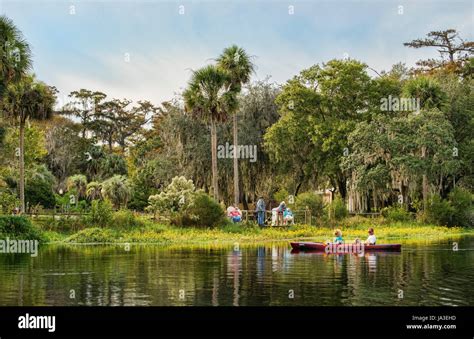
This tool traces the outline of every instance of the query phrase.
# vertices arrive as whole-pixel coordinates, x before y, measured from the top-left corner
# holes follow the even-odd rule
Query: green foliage
[[[84,138],[80,136],[81,125],[66,118],[57,116],[45,127],[45,147],[47,151],[46,159],[46,163],[51,171],[57,178],[59,183],[65,182],[68,177],[74,174],[79,173],[85,174],[90,180],[91,178],[86,170],[86,165],[88,158],[87,153],[94,139]]]
[[[125,207],[132,194],[132,190],[130,182],[125,176],[115,175],[102,183],[102,195],[113,203],[114,207]]]
[[[75,194],[77,195],[77,199],[83,198],[86,196],[87,184],[87,177],[84,175],[80,174],[76,174],[68,178],[67,183],[68,190],[75,190]]]
[[[30,71],[32,64],[32,57],[29,45],[18,28],[15,25],[11,19],[3,15],[0,18],[0,30],[2,33],[0,36],[0,44],[2,47],[0,50],[0,63],[2,66],[0,72],[0,96],[3,96],[5,90],[9,83],[18,81]]]
[[[121,209],[121,210],[114,212],[112,218],[112,222],[110,223],[110,227],[116,228],[123,229],[131,228],[140,226],[142,224],[135,216],[132,211],[125,209]]]
[[[340,194],[345,198],[346,190],[346,175],[340,167],[341,159],[344,155],[344,150],[347,146],[347,137],[354,128],[355,124],[366,116],[365,112],[368,108],[371,80],[366,71],[367,66],[355,60],[331,60],[323,66],[315,65],[303,71],[285,84],[282,91],[276,100],[281,116],[280,120],[269,128],[265,137],[265,145],[272,158],[283,173],[292,173],[296,184],[308,183],[314,172],[327,177],[333,186],[337,188]]]
[[[222,223],[219,228],[220,229],[226,233],[243,234],[255,233],[256,234],[260,233],[261,229],[260,227],[253,222],[248,222],[234,223],[225,219],[229,222]]]
[[[152,195],[156,195],[163,182],[170,182],[172,177],[171,174],[175,172],[174,167],[175,165],[172,160],[159,155],[160,156],[155,156],[151,159],[141,159],[136,170],[136,171],[132,177],[133,195],[128,205],[130,209],[143,210],[148,206],[148,198]],[[148,145],[144,144],[141,144],[134,150],[137,154],[145,151]],[[175,136],[177,131],[173,128],[171,128]],[[145,155],[139,155],[143,157]]]
[[[425,76],[421,76],[408,80],[403,89],[403,93],[404,97],[420,99],[420,105],[422,109],[433,109],[435,108],[440,109],[445,101],[446,97],[445,93],[442,91],[441,87],[434,79]]]
[[[157,213],[172,214],[186,210],[190,205],[192,203],[195,191],[195,187],[192,180],[188,180],[182,176],[180,177],[174,177],[169,185],[161,193],[149,197],[149,207],[146,209],[156,214]]]
[[[127,170],[127,166],[124,158],[117,154],[110,154],[105,156],[102,160],[100,164],[100,171],[102,178],[109,178],[115,175],[119,175],[126,176],[128,171]]]
[[[192,180],[188,180],[184,177],[175,177],[170,184],[166,187],[164,191],[157,195],[150,196],[148,210],[154,213],[160,213],[171,217],[172,224],[183,226],[197,226],[212,227],[217,225],[224,220],[224,212],[220,204],[205,193],[200,191],[196,191]]]
[[[69,237],[64,240],[65,242],[78,243],[105,243],[112,242],[115,237],[115,235],[113,231],[109,229],[100,228],[92,227],[94,228],[89,228],[82,230],[75,234]]]
[[[101,200],[102,198],[102,184],[98,182],[93,181],[93,182],[88,183],[86,189],[86,197],[90,200]]]
[[[287,203],[288,203],[289,193],[286,189],[282,188],[281,187],[274,195],[274,199],[279,203],[283,201],[284,201]]]
[[[91,204],[91,212],[89,217],[87,221],[89,225],[99,226],[104,227],[110,225],[113,215],[113,211],[112,204],[107,200],[100,201],[98,200],[93,200]]]
[[[29,75],[23,77],[20,81],[11,83],[7,86],[3,98],[2,110],[5,117],[13,121],[18,121],[20,125],[24,126],[27,119],[38,120],[45,120],[51,118],[54,111],[53,109],[56,99],[55,89],[42,82],[36,80],[34,76]]]
[[[323,200],[321,196],[312,192],[305,192],[301,193],[296,197],[294,210],[304,210],[309,209],[312,217],[319,217],[323,216],[324,210],[324,205]]]
[[[49,208],[50,209],[55,207],[56,203],[55,195],[54,194],[51,183],[46,180],[39,178],[33,178],[28,180],[25,189],[25,200],[27,204],[31,207],[39,205],[45,208]]]
[[[186,109],[192,112],[196,116],[205,121],[211,122],[212,121],[217,122],[226,120],[229,113],[233,112],[236,107],[236,98],[235,93],[226,87],[231,79],[227,72],[213,65],[208,65],[194,72],[187,88],[183,93]]]
[[[8,237],[12,239],[27,240],[32,240],[45,241],[39,229],[34,226],[27,217],[21,216],[0,216],[0,238],[4,238]]]
[[[455,226],[465,227],[474,226],[474,219],[473,196],[470,192],[461,188],[456,188],[449,194],[448,199],[443,199],[437,195],[433,196],[430,200],[428,208],[423,217],[429,222],[440,225]]]
[[[24,152],[25,168],[30,169],[32,168],[43,160],[47,154],[47,150],[45,147],[45,132],[33,123],[32,125],[25,127],[25,148]],[[17,149],[19,146],[19,141],[20,137],[18,128],[11,128],[6,129],[6,133],[1,157],[5,157],[7,161],[10,161],[10,166],[18,161],[17,153]]]
[[[398,206],[390,206],[392,207],[387,207],[382,209],[381,212],[382,216],[388,220],[392,221],[396,221],[405,222],[413,220],[412,216],[410,214],[405,208]]]
[[[14,209],[18,207],[20,202],[16,195],[9,193],[11,192],[5,191],[0,191],[0,214],[10,214],[12,213]]]
[[[67,234],[73,232],[83,229],[87,226],[87,218],[83,218],[76,216],[64,216],[60,217],[51,215],[49,216],[37,216],[32,219],[32,222],[43,230],[47,232],[59,232]]]
[[[443,199],[436,195],[431,198],[429,203],[428,208],[424,213],[427,221],[439,225],[451,225],[452,223],[453,216],[455,212],[454,208],[448,200]]]
[[[348,211],[346,205],[342,199],[340,198],[342,197],[337,196],[331,203],[326,206],[326,208],[328,215],[329,219],[334,220],[340,220],[347,217],[348,215]]]
[[[224,217],[224,212],[221,206],[212,198],[207,194],[203,192],[198,192],[193,198],[193,200],[191,204],[185,212],[190,218],[187,220],[191,220],[195,226],[208,227],[214,227],[219,225],[223,221]]]
[[[450,193],[448,198],[454,210],[452,217],[452,224],[456,226],[466,227],[470,227],[474,226],[474,215],[473,194],[466,190],[461,188],[456,188]]]

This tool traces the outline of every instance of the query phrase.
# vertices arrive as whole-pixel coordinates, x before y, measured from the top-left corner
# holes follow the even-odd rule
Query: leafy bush
[[[324,210],[324,204],[321,196],[311,192],[300,193],[296,198],[295,203],[295,210],[304,210],[309,209],[312,217],[322,217]]]
[[[88,224],[96,226],[106,227],[111,223],[113,214],[113,209],[111,203],[107,200],[102,201],[94,200],[91,204],[91,214],[87,220]]]
[[[392,207],[387,207],[382,209],[381,212],[382,216],[387,219],[391,221],[409,221],[413,219],[409,212],[404,209],[403,207],[397,206],[390,206]]]
[[[474,226],[474,218],[473,195],[466,190],[459,188],[455,188],[449,195],[449,200],[454,210],[452,217],[452,224],[458,226],[466,227],[469,226]]]
[[[340,197],[336,197],[326,208],[328,215],[329,219],[334,220],[339,220],[344,218],[348,216],[348,211],[344,202]]]
[[[427,209],[424,213],[427,222],[428,222],[440,225],[452,225],[452,221],[455,210],[451,204],[448,200],[442,199],[436,195],[430,199],[429,205]]]
[[[124,209],[123,209],[113,213],[111,226],[115,228],[129,228],[136,227],[141,225],[141,223],[130,210]]]
[[[189,216],[188,220],[182,220],[185,221],[191,221],[191,223],[200,226],[209,227],[213,227],[218,225],[224,218],[224,212],[221,206],[212,198],[207,194],[203,192],[198,192],[193,198],[193,202],[185,212],[185,214]]]
[[[44,217],[35,217],[32,221],[34,224],[39,226],[42,230],[58,232],[75,232],[84,228],[87,224],[87,219],[75,216],[65,216],[59,217],[48,216]]]
[[[127,170],[127,165],[125,159],[121,156],[117,154],[109,154],[104,156],[106,158],[102,158],[99,165],[102,178],[109,178],[115,176],[126,176],[128,171]]]
[[[162,213],[170,215],[186,210],[191,205],[193,197],[195,193],[195,187],[192,180],[188,180],[183,176],[179,177],[174,177],[169,185],[160,194],[149,196],[149,206],[146,210],[156,213]]]
[[[25,201],[30,207],[40,205],[46,208],[54,208],[56,201],[51,183],[47,180],[43,180],[40,178],[32,178],[26,182],[25,189]]]
[[[6,192],[0,192],[0,214],[11,214],[14,209],[19,206],[20,203],[18,198],[14,195],[10,193],[5,191]]]
[[[4,238],[8,237],[12,239],[32,240],[45,241],[40,230],[34,226],[28,218],[24,216],[0,216],[0,238]]]
[[[184,176],[173,178],[171,183],[160,194],[149,196],[149,205],[146,210],[156,213],[161,213],[169,216],[172,224],[180,226],[196,226],[213,227],[224,221],[224,212],[222,206],[203,191],[195,191],[195,187],[192,180],[187,180]]]
[[[288,203],[289,194],[287,190],[283,188],[283,189],[278,190],[274,195],[274,199],[279,203],[283,201],[286,201],[284,202]]]
[[[76,243],[103,243],[112,242],[115,238],[115,234],[111,229],[95,228],[91,228],[85,229],[65,239],[65,242]]]
[[[438,196],[435,196],[430,199],[429,205],[427,210],[424,214],[426,221],[440,225],[455,226],[467,227],[474,225],[474,220],[473,195],[469,192],[460,188],[456,188],[449,194],[448,199],[442,199]]]

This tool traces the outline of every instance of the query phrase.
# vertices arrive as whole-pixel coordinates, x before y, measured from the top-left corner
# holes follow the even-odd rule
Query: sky
[[[271,81],[283,83],[305,68],[334,59],[347,57],[363,61],[376,71],[389,70],[394,63],[403,62],[412,67],[418,59],[438,57],[436,49],[415,49],[404,47],[402,43],[423,37],[431,30],[457,29],[464,39],[473,40],[474,30],[474,0],[420,0],[416,1],[366,0],[301,1],[259,0],[193,0],[189,1],[159,0],[0,0],[0,13],[11,18],[30,44],[33,52],[34,72],[38,78],[59,89],[59,100],[66,101],[69,92],[83,88],[102,91],[112,98],[126,98],[134,100],[149,100],[157,105],[170,99],[185,88],[193,70],[212,62],[228,46],[236,44],[244,48],[252,57],[257,69],[252,81],[262,80],[269,76]]]

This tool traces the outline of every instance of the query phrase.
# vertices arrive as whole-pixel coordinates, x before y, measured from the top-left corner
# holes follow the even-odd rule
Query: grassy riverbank
[[[345,241],[351,241],[357,237],[365,239],[368,227],[374,227],[379,242],[392,243],[396,241],[405,243],[409,242],[432,241],[444,238],[453,238],[464,235],[474,235],[474,229],[466,228],[438,226],[413,222],[390,222],[381,218],[371,219],[353,217],[332,225],[319,226],[303,225],[297,225],[286,228],[270,227],[262,229],[250,224],[242,224],[228,225],[213,229],[197,228],[183,228],[155,223],[144,219],[140,226],[131,228],[91,227],[75,232],[59,232],[51,230],[44,231],[44,235],[48,242],[59,243],[150,243],[167,246],[178,245],[231,245],[235,243],[244,244],[251,244],[275,241],[301,240],[322,241],[332,239],[334,227],[342,229]]]

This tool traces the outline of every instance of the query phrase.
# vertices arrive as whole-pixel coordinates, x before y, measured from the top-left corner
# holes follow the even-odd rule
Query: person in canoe
[[[342,235],[342,231],[340,229],[336,229],[335,232],[335,237],[333,243],[336,244],[343,244],[344,242]]]
[[[363,243],[366,245],[375,245],[376,243],[376,238],[374,233],[374,229],[369,227],[368,232],[369,235],[366,241]],[[362,242],[361,241],[359,238],[356,238],[354,242],[354,243],[358,244]]]
[[[370,245],[375,245],[376,243],[376,237],[374,233],[374,229],[373,228],[369,228],[368,231],[369,236],[365,242],[365,244]]]

